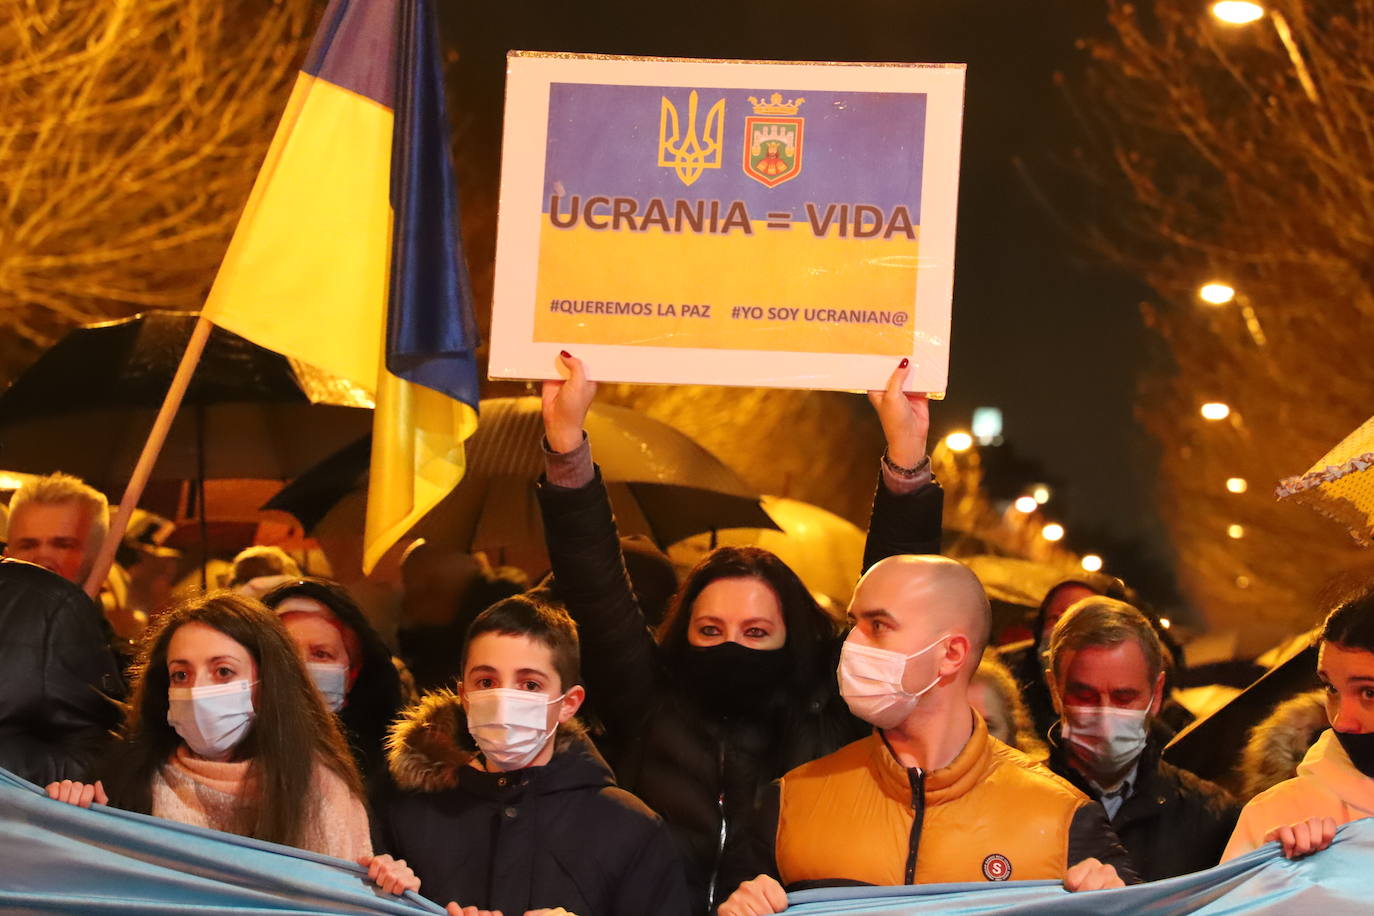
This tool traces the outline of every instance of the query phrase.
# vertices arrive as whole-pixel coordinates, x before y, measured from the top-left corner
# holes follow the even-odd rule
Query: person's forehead
[[[714,580],[701,590],[692,606],[692,619],[711,616],[733,619],[742,619],[754,617],[777,618],[781,616],[781,604],[776,594],[766,582],[752,577],[732,577]]]
[[[1066,680],[1096,687],[1105,690],[1127,689],[1132,688],[1149,689],[1149,664],[1144,652],[1136,640],[1128,639],[1120,643],[1110,646],[1087,646],[1071,651],[1065,670]]]
[[[1350,649],[1324,641],[1319,647],[1318,668],[1331,679],[1336,680],[1354,677],[1374,677],[1374,652],[1357,649]]]
[[[54,503],[25,501],[11,515],[9,526],[9,535],[11,539],[17,538],[16,531],[26,536],[75,533],[84,534],[89,522],[90,506],[75,500]]]
[[[198,622],[192,622],[181,626],[173,633],[168,646],[168,658],[192,660],[228,656],[245,659],[251,655],[244,646],[229,636],[214,628]]]
[[[487,667],[510,672],[522,669],[536,669],[551,673],[553,669],[551,649],[546,645],[523,634],[509,634],[494,632],[487,632],[479,635],[470,642],[467,651],[466,668]]]
[[[325,615],[313,613],[289,612],[282,616],[282,623],[293,636],[299,635],[316,640],[326,640],[342,643],[342,635],[337,627]]]
[[[919,577],[886,576],[862,582],[851,600],[850,613],[857,618],[885,616],[904,626],[919,623],[942,611],[948,599],[933,582]]]

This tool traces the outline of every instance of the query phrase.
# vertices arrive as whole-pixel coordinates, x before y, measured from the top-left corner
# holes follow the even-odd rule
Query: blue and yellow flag
[[[401,536],[460,482],[464,469],[463,441],[476,429],[479,388],[475,359],[477,339],[467,274],[460,247],[456,188],[449,155],[449,130],[435,16],[430,0],[331,0],[204,308],[204,317],[265,347],[340,375],[374,392],[376,404],[363,566],[368,571]]]

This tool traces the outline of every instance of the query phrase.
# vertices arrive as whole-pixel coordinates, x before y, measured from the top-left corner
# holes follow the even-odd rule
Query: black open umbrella
[[[1238,764],[1250,730],[1267,716],[1277,704],[1299,693],[1315,688],[1320,683],[1316,674],[1318,627],[1290,646],[1288,654],[1231,700],[1208,715],[1195,721],[1178,733],[1162,753],[1166,761],[1213,781],[1225,781]]]
[[[760,505],[760,496],[727,466],[678,429],[623,407],[595,404],[587,419],[587,429],[624,534],[647,534],[662,547],[697,533],[729,528],[778,528]],[[457,489],[416,526],[414,533],[467,550],[487,550],[511,563],[542,552],[543,535],[533,488],[544,467],[540,447],[543,427],[538,397],[483,399],[478,429],[466,444],[467,472]],[[349,445],[288,485],[263,508],[286,511],[301,521],[307,532],[320,533],[322,525],[338,531],[362,531],[362,501],[344,498],[367,486],[369,439]]]
[[[73,331],[46,352],[0,396],[0,468],[37,473],[65,470],[110,493],[119,493],[130,475],[197,320],[194,313],[151,312],[129,319],[87,326]],[[237,478],[289,480],[371,429],[369,396],[348,382],[293,361],[217,327],[212,332],[153,473],[153,478],[187,480]]]

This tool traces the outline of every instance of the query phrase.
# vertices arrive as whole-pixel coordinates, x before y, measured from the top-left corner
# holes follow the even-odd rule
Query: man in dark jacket
[[[682,863],[664,823],[633,795],[618,788],[610,771],[572,718],[582,701],[576,628],[567,614],[526,595],[501,601],[477,617],[470,630],[458,691],[430,694],[400,719],[389,740],[391,773],[401,792],[384,805],[381,835],[389,853],[405,860],[421,882],[421,892],[432,899],[487,911],[518,915],[560,907],[577,916],[682,916],[689,911]]]
[[[1130,604],[1104,597],[1091,597],[1074,604],[1056,625],[1050,637],[1051,691],[1061,719],[1049,766],[1103,805],[1137,872],[1146,880],[1159,880],[1216,866],[1237,820],[1239,808],[1224,790],[1160,759],[1160,741],[1150,726],[1164,699],[1165,652],[1149,620]]]
[[[86,780],[88,765],[99,752],[109,732],[119,721],[124,687],[116,660],[106,641],[99,612],[81,588],[45,568],[22,560],[0,559],[0,766],[39,785],[65,779]]]

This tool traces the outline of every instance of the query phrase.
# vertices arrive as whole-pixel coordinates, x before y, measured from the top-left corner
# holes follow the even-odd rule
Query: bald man
[[[1117,887],[1137,879],[1101,808],[1066,781],[988,735],[986,725],[969,704],[969,685],[990,635],[990,607],[980,583],[962,563],[936,556],[897,556],[878,562],[860,581],[848,611],[853,627],[842,650],[838,673],[841,692],[853,713],[876,727],[870,736],[787,773],[765,803],[748,847],[731,849],[732,866],[759,862],[763,874],[742,883],[718,911],[719,916],[755,916],[785,911],[787,890],[836,885],[887,885],[1042,879],[1061,880],[1070,892]]]

